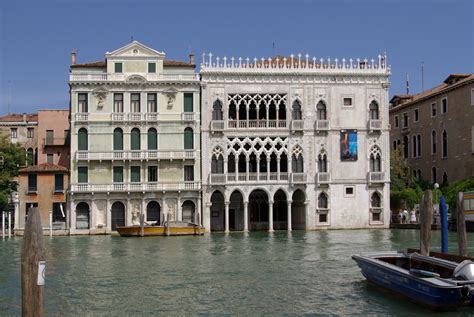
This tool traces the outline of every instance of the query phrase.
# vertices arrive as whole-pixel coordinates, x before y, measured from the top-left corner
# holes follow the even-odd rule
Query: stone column
[[[145,221],[147,221],[146,207],[145,197],[142,197],[141,212],[144,216]]]
[[[202,221],[203,221],[201,213],[201,195],[199,192],[199,196],[197,200],[197,219],[194,220],[194,222],[200,225],[202,225]]]
[[[165,201],[165,197],[163,196],[161,200],[162,202],[161,211],[163,216],[162,223],[163,223],[168,220],[167,210]]]
[[[256,163],[257,167],[256,165],[257,181],[261,180],[260,179],[260,157],[261,156],[257,155],[256,159]]]
[[[182,212],[181,199],[179,195],[179,193],[177,199],[177,204],[176,217],[177,221],[182,221]]]
[[[20,207],[19,209],[20,203],[18,197],[18,193],[14,193],[13,199],[14,209],[14,218],[15,223],[14,230],[18,229],[20,225]]]
[[[292,201],[290,200],[288,201],[287,202],[287,229],[288,231],[292,231]]]
[[[247,155],[246,157],[246,180],[248,183],[249,179],[249,169],[250,163],[249,165],[250,159]]]
[[[273,226],[273,201],[269,201],[269,232],[273,232],[274,231]]]
[[[239,164],[238,166],[239,158],[237,154],[235,157],[235,181],[239,181],[238,180],[239,169],[238,171]]]
[[[106,232],[109,233],[111,232],[111,217],[110,202],[109,197],[106,197]]]
[[[270,156],[267,156],[267,181],[271,180],[270,179],[270,164],[271,160]]]
[[[206,210],[203,216],[203,225],[206,229],[206,232],[210,232],[211,230],[211,209],[212,203],[208,202],[210,203],[206,203],[205,208],[206,206]]]
[[[277,160],[277,179],[280,180],[280,158],[278,155]]]
[[[71,205],[70,210],[70,234],[74,234],[76,230],[76,208],[77,204],[73,201],[70,205]]]
[[[132,213],[130,199],[131,198],[127,198],[126,208],[125,217],[125,226],[130,226],[132,223]]]
[[[225,203],[225,233],[229,233],[229,207],[230,203],[231,202],[227,201]]]
[[[248,232],[249,231],[248,228],[248,201],[244,201],[244,232]]]

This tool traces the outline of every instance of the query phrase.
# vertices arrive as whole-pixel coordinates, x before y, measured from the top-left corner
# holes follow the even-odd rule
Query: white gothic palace
[[[390,71],[385,54],[374,60],[347,59],[337,60],[310,58],[302,55],[264,59],[220,58],[210,54],[203,56],[201,67],[202,139],[202,173],[203,225],[210,231],[232,231],[273,230],[388,227],[390,218],[389,199],[389,147],[388,92]]]

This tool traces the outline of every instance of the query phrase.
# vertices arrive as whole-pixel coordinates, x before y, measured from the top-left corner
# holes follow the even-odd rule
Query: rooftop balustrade
[[[294,55],[292,54],[288,57],[277,56],[272,58],[239,58],[216,57],[211,53],[202,55],[201,72],[223,71],[240,72],[260,72],[265,71],[269,72],[284,73],[296,71],[306,73],[327,73],[354,72],[363,73],[386,74],[390,74],[390,67],[387,63],[387,58],[386,54],[380,55],[375,59],[360,58],[338,59],[309,57],[308,53],[304,55],[300,54]]]
[[[175,81],[179,82],[186,81],[199,81],[199,74],[160,74],[151,76],[148,74],[114,74],[91,72],[73,72],[69,74],[69,82],[104,82],[108,81],[117,82],[121,82],[125,81],[130,77],[138,75],[150,82],[164,82]]]

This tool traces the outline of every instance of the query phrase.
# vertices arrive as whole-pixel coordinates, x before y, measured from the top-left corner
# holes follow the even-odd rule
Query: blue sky
[[[272,43],[275,43],[275,54],[307,53],[319,57],[362,57],[375,58],[379,53],[387,52],[392,71],[390,94],[405,93],[405,75],[409,72],[412,93],[421,91],[421,62],[424,61],[425,89],[438,85],[450,73],[466,73],[474,71],[474,21],[474,1],[467,0],[397,1],[382,0],[374,1],[325,0],[319,1],[287,0],[255,1],[190,1],[68,0],[42,1],[2,0],[0,4],[0,114],[7,113],[7,105],[11,94],[11,112],[32,112],[39,109],[68,107],[68,87],[67,82],[71,49],[78,49],[78,62],[102,60],[106,51],[112,51],[128,43],[131,37],[167,54],[168,59],[186,60],[190,50],[200,57],[203,52],[211,52],[222,56],[267,57],[273,54]]]

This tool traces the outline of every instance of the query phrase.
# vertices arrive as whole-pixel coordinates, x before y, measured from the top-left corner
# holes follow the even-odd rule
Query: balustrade
[[[329,120],[316,120],[315,125],[315,130],[318,131],[325,131],[329,130]]]
[[[307,182],[307,174],[305,173],[292,173],[291,176],[291,183],[296,184],[303,184]]]
[[[368,174],[368,178],[370,183],[383,183],[385,178],[385,173],[383,172],[369,172]]]
[[[239,72],[259,71],[286,72],[296,70],[306,72],[314,72],[314,71],[326,73],[350,72],[373,73],[379,73],[386,74],[390,72],[390,67],[387,63],[387,56],[385,53],[377,56],[377,59],[345,58],[326,59],[313,57],[311,59],[309,55],[296,54],[296,56],[292,54],[288,57],[279,57],[254,59],[238,57],[237,59],[233,57],[229,58],[225,57],[224,58],[216,57],[213,59],[214,55],[211,53],[202,55],[201,72],[220,70]]]
[[[369,129],[372,130],[381,130],[382,128],[382,120],[376,119],[373,119],[369,120]]]
[[[78,122],[87,122],[89,119],[89,113],[76,113],[75,116],[75,121]]]
[[[196,121],[196,114],[193,112],[182,112],[181,116],[181,120],[184,121]]]
[[[287,128],[287,120],[268,120],[262,119],[264,120],[228,120],[227,123],[228,129],[257,129],[278,128]],[[213,124],[215,123],[217,128],[217,124],[222,124],[222,129],[224,129],[224,121],[211,121],[211,129],[214,128]],[[304,124],[304,120],[297,120],[302,122],[297,124],[302,127]],[[217,132],[217,129],[213,130]]]
[[[319,184],[326,184],[330,182],[330,173],[326,172],[321,172],[316,174],[316,183]]]
[[[292,120],[291,123],[291,131],[303,131],[304,127],[304,120]]]
[[[123,183],[101,184],[71,184],[71,192],[118,192],[135,191],[139,192],[169,190],[199,190],[201,187],[201,183],[196,181],[186,181],[182,182],[157,182],[135,183]]]
[[[73,82],[104,81],[123,81],[126,79],[126,74],[119,74],[97,73],[78,72],[74,72],[69,74],[69,81]],[[140,75],[152,82],[155,81],[199,81],[199,74],[160,74],[156,75],[141,73],[137,74],[131,73],[127,75],[127,76]]]
[[[289,174],[286,172],[276,173],[274,172],[270,173],[264,172],[256,173],[254,172],[246,174],[245,172],[236,174],[235,173],[221,174],[210,174],[209,179],[209,183],[213,185],[220,185],[228,183],[243,182],[268,182],[269,180],[273,182],[280,182],[287,183],[289,180]],[[302,177],[305,179],[307,177]],[[307,174],[301,173],[305,175]]]
[[[76,151],[76,160],[100,160],[98,161],[107,160],[137,160],[160,159],[170,160],[177,159],[196,159],[196,152],[193,150],[160,151],[154,150],[134,150],[132,151],[113,151],[103,152],[81,151]]]

